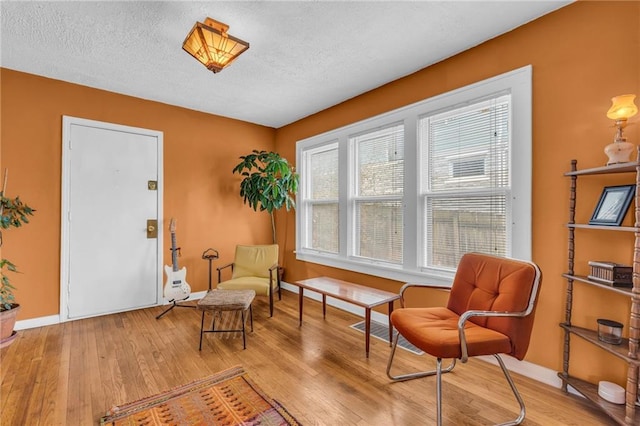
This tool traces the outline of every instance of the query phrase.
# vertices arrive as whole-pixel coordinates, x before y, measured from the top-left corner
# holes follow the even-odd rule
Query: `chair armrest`
[[[274,282],[273,281],[273,273],[275,270],[276,274],[276,280],[278,288],[280,285],[280,277],[279,270],[282,268],[276,263],[269,268],[269,273],[270,283]]]
[[[416,287],[418,288],[433,289],[450,290],[450,287],[443,286],[434,284],[423,284],[409,283],[405,283],[401,288],[399,292],[400,298],[401,307],[405,308],[404,299],[404,293],[407,289]]]
[[[221,273],[223,269],[231,267],[231,271],[233,272],[234,264],[233,262],[216,268],[218,275],[218,283],[221,283]]]
[[[461,346],[461,362],[466,363],[468,359],[468,352],[465,331],[465,323],[472,317],[525,317],[531,312],[527,309],[519,312],[501,311],[492,311],[472,310],[464,312],[460,317],[458,323],[459,338]]]

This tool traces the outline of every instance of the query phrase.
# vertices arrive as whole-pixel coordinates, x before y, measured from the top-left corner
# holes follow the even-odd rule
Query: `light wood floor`
[[[348,327],[362,318],[328,306],[327,319],[323,321],[320,302],[306,301],[303,327],[298,328],[297,295],[284,291],[283,300],[277,302],[274,317],[269,319],[267,302],[259,298],[254,304],[254,332],[247,337],[247,350],[242,350],[242,339],[222,339],[213,334],[206,335],[202,352],[198,351],[200,315],[195,309],[175,309],[159,320],[154,319],[163,309],[158,307],[21,331],[15,343],[1,351],[0,424],[5,425],[93,425],[113,405],[139,399],[236,365],[242,365],[263,390],[281,403],[304,425],[404,425],[435,424],[435,382],[433,377],[392,384],[384,372],[390,349],[387,343],[372,338],[370,359],[365,359],[363,334]],[[498,367],[475,359],[443,376],[443,420],[446,425],[487,425],[517,417],[517,406]],[[609,425],[609,419],[577,398],[530,379],[513,375],[527,406],[526,425]],[[398,366],[417,369],[431,368],[435,363],[427,356],[418,356],[398,349]]]

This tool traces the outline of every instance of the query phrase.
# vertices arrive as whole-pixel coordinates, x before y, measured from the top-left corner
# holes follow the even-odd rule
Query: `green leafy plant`
[[[245,204],[249,204],[255,211],[267,211],[271,217],[273,241],[276,244],[276,232],[274,216],[274,211],[285,207],[288,211],[296,206],[293,196],[297,193],[299,181],[299,175],[295,172],[295,168],[277,153],[264,151],[253,150],[251,154],[239,157],[242,161],[234,167],[233,173],[237,173],[244,177],[240,185],[240,194],[243,198]]]
[[[8,198],[4,196],[4,190],[0,194],[0,228],[5,229],[16,228],[29,223],[28,216],[32,216],[35,210],[30,207],[19,199],[19,197],[13,198]],[[1,277],[0,284],[0,311],[9,310],[15,302],[15,298],[13,292],[15,288],[12,284],[6,272],[17,272],[16,266],[7,259],[2,258],[0,261],[0,273]],[[2,244],[2,235],[0,231],[0,247]]]

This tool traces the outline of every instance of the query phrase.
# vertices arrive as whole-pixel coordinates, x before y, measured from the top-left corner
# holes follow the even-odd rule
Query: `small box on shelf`
[[[606,261],[589,261],[590,273],[587,279],[600,283],[610,285],[616,287],[632,287],[632,273],[633,271],[631,266],[624,265]]]

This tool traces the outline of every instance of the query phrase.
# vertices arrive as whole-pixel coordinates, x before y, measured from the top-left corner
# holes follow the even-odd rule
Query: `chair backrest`
[[[512,350],[510,354],[518,359],[523,359],[528,347],[534,319],[536,302],[539,291],[541,279],[540,269],[534,263],[475,253],[468,253],[463,256],[459,263],[450,294],[447,307],[459,315],[471,310],[523,312],[525,316],[521,317],[474,317],[470,318],[475,324],[501,332],[510,338]]]
[[[271,245],[255,245],[251,246],[239,245],[236,248],[232,278],[237,278],[250,276],[257,277],[269,278],[269,268],[278,263],[279,248],[277,244]]]

